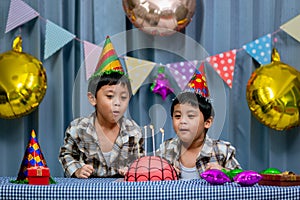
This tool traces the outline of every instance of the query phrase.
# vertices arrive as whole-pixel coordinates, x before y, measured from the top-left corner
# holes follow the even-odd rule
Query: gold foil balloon
[[[285,63],[280,62],[280,57],[276,49],[273,49],[272,58],[272,62],[255,70],[248,81],[246,94],[249,107],[252,113],[260,122],[269,127],[276,130],[286,130],[300,125],[300,120],[299,116],[300,108],[300,72]]]
[[[149,34],[162,36],[166,35],[170,35],[184,28],[188,25],[191,20],[195,10],[196,4],[196,0],[123,0],[123,7],[126,14],[129,19],[134,26]]]
[[[14,41],[12,50],[4,53],[0,54],[0,117],[6,119],[11,119],[21,117],[32,112],[36,108],[42,100],[45,94],[47,87],[46,73],[40,61],[34,57],[28,54],[22,52],[22,40],[20,36],[17,36]]]

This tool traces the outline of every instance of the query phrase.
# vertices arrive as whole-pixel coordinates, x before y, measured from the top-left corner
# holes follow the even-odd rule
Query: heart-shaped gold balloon
[[[195,11],[196,5],[196,0],[146,0],[142,1],[136,0],[123,0],[123,7],[126,14],[128,18],[134,26],[149,34],[154,35],[158,35],[162,36],[166,35],[170,35],[185,28],[190,22],[193,15]]]
[[[0,54],[0,117],[5,119],[9,119],[18,118],[28,114],[32,112],[36,108],[42,100],[46,92],[47,86],[46,72],[41,62],[33,56],[26,53],[22,52],[22,38],[19,36],[14,39],[12,50],[4,53]]]
[[[272,54],[272,62],[269,64],[261,66],[253,72],[248,82],[246,94],[249,107],[252,113],[260,122],[269,127],[276,130],[286,130],[300,125],[300,72],[294,68],[284,63],[280,62],[280,57],[276,49],[274,47]]]

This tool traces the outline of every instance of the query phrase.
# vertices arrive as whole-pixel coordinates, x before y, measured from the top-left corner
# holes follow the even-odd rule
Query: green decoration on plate
[[[279,169],[275,168],[268,168],[260,172],[260,174],[281,174],[281,171]]]

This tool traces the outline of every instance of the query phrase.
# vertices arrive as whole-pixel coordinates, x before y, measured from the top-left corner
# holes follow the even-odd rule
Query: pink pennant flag
[[[207,60],[213,68],[225,82],[231,89],[232,87],[232,83],[234,72],[235,63],[236,57],[236,49],[235,49],[227,52],[221,53],[217,55],[213,56],[207,58]]]
[[[173,76],[176,81],[176,82],[181,89],[183,91],[190,80],[194,73],[197,67],[198,61],[194,60],[196,61],[189,61],[173,63],[170,63],[166,65],[170,72]]]
[[[86,77],[87,81],[95,71],[95,69],[97,65],[99,58],[100,55],[102,51],[102,47],[98,46],[87,41],[84,41],[84,55],[85,61]]]
[[[37,12],[31,7],[27,4],[21,0],[11,0],[10,5],[7,21],[5,33],[6,33],[19,26],[25,23],[38,16],[39,16],[39,13]]]

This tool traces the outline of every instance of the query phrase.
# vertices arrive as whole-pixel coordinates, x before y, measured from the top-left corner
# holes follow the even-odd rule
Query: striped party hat
[[[91,77],[100,76],[104,73],[109,73],[114,71],[118,72],[122,74],[124,73],[121,63],[116,53],[113,45],[109,37],[110,36],[107,36],[99,60],[95,70],[95,73]]]
[[[20,169],[18,175],[17,180],[27,180],[28,178],[28,168],[38,166],[48,167],[47,166],[46,162],[42,153],[34,130],[32,130],[29,142],[26,149]]]
[[[203,96],[204,97],[209,97],[209,92],[205,76],[198,70],[196,70],[188,84],[186,90],[191,91],[195,93],[197,93]]]

